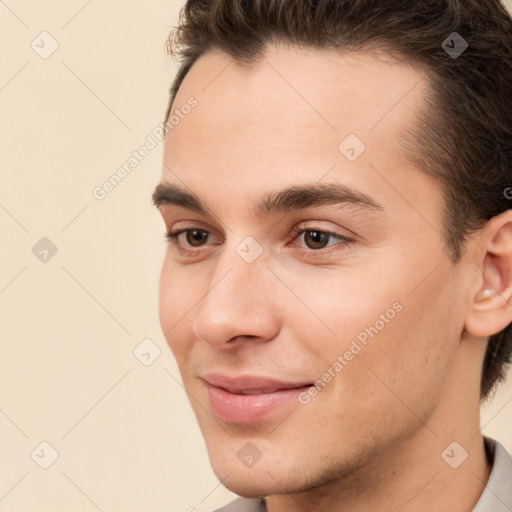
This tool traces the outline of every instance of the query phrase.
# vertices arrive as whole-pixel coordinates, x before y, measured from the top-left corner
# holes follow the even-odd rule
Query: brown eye
[[[198,229],[186,230],[186,242],[191,246],[198,247],[204,244],[203,242],[207,241],[209,233],[207,231]]]
[[[299,248],[301,255],[309,257],[324,257],[333,252],[347,248],[353,241],[353,240],[335,232],[322,229],[315,226],[295,226],[292,231],[298,235],[294,240],[299,241],[292,246]]]
[[[325,247],[328,243],[331,236],[327,232],[308,230],[310,231],[304,231],[304,241],[307,247],[311,249],[321,249]]]

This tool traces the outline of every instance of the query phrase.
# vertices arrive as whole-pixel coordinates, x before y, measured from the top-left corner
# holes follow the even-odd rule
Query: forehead
[[[195,96],[201,106],[188,124],[190,128],[201,129],[204,119],[208,118],[216,130],[238,129],[249,132],[259,130],[262,126],[272,130],[286,128],[286,134],[304,134],[304,127],[319,133],[333,131],[340,135],[346,132],[358,133],[362,136],[396,127],[400,123],[414,118],[414,111],[421,107],[425,85],[423,70],[418,66],[394,59],[384,53],[325,51],[270,45],[263,58],[249,66],[241,66],[227,54],[218,50],[205,54],[194,64],[184,80],[175,100],[175,107],[185,103],[188,97]]]
[[[344,53],[275,46],[269,46],[263,59],[244,68],[222,51],[212,51],[202,56],[192,67],[182,84],[174,101],[173,112],[194,96],[198,105],[168,133],[165,143],[164,180],[176,183],[176,177],[169,169],[174,169],[199,193],[210,193],[212,186],[235,187],[245,188],[248,193],[256,188],[290,185],[290,177],[297,181],[319,181],[328,174],[330,179],[340,179],[348,185],[371,185],[380,182],[375,173],[409,166],[399,142],[400,130],[413,127],[423,104],[426,86],[425,74],[419,67],[395,60],[383,54],[369,53]],[[346,139],[361,146],[356,151],[365,149],[360,157],[351,162],[341,150]]]

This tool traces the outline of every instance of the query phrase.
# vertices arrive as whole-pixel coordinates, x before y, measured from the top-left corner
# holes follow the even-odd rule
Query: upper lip
[[[294,381],[296,382],[278,380],[262,376],[252,375],[243,375],[236,377],[232,377],[218,373],[207,373],[201,377],[209,384],[216,387],[222,388],[230,392],[235,393],[246,391],[255,391],[270,392],[280,390],[297,388],[311,385],[311,382],[303,381]]]

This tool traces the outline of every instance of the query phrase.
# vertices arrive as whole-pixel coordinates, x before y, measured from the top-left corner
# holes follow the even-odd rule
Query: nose
[[[230,250],[226,247],[223,254],[219,258],[206,294],[197,306],[196,315],[192,323],[192,329],[197,337],[218,348],[231,349],[250,339],[254,341],[267,341],[273,339],[279,331],[280,324],[272,287],[275,283],[263,257],[251,263],[244,261],[234,249]]]

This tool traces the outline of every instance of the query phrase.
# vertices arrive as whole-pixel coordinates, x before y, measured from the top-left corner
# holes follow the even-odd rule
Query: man
[[[512,20],[498,0],[427,0],[420,2],[369,0],[207,0],[187,3],[168,48],[184,59],[172,88],[167,115],[163,177],[153,196],[170,237],[160,281],[160,318],[202,432],[213,468],[223,485],[242,497],[221,511],[318,512],[406,511],[493,512],[512,511],[512,461],[500,442],[481,436],[478,405],[503,380],[512,349],[512,187]]]

